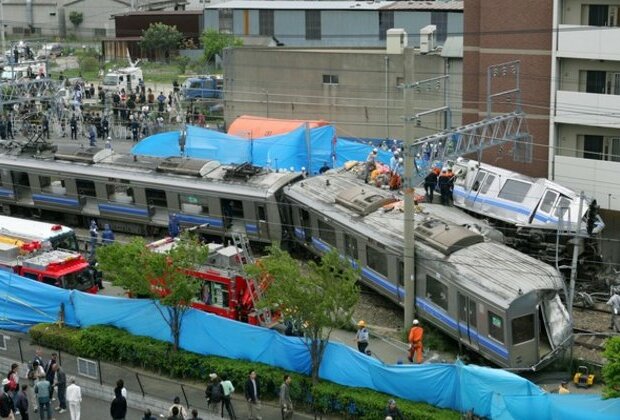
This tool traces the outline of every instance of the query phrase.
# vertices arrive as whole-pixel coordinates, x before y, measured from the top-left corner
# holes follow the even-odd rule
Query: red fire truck
[[[67,289],[73,289],[91,293],[98,293],[98,288],[95,283],[93,273],[88,263],[81,254],[72,251],[45,249],[40,241],[32,241],[28,242],[8,236],[0,236],[0,269],[10,271],[27,278]]]
[[[228,318],[256,325],[267,325],[272,323],[272,315],[269,311],[255,309],[255,302],[260,296],[260,287],[251,279],[244,277],[242,263],[245,259],[242,254],[242,249],[234,245],[226,246],[220,244],[210,243],[205,245],[210,249],[206,264],[188,270],[188,274],[201,280],[201,288],[200,293],[192,302],[191,306],[197,309],[216,314]],[[173,247],[178,239],[168,237],[147,245],[152,251],[164,253]],[[165,291],[161,294],[165,295]]]

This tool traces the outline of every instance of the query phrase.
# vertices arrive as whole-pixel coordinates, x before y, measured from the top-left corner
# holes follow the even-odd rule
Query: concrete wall
[[[278,118],[311,119],[322,119],[330,121],[336,125],[339,135],[348,136],[386,138],[403,138],[403,91],[396,86],[402,83],[444,74],[447,67],[445,59],[437,55],[414,55],[412,49],[407,49],[405,54],[386,55],[384,49],[354,51],[346,50],[267,48],[244,47],[226,50],[224,54],[225,82],[225,118],[227,123],[244,114]],[[438,92],[434,89],[430,92],[413,93],[416,107],[411,112],[418,112],[443,105],[443,90]],[[455,109],[456,125],[460,124],[460,83],[456,81],[451,86],[451,103]],[[443,119],[436,114],[425,118],[422,125],[432,127],[431,133],[443,129]],[[451,72],[461,74],[460,60],[454,60],[449,67]],[[323,75],[338,76],[338,84],[323,83]],[[419,132],[422,136],[429,132]]]

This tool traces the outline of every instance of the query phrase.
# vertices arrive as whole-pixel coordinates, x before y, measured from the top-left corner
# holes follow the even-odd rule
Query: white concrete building
[[[583,191],[597,200],[602,209],[612,211],[616,217],[620,208],[620,0],[554,0],[550,126],[549,147],[549,177],[577,191]]]

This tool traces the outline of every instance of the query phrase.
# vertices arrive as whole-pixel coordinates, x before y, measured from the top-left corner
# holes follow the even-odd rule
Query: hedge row
[[[41,324],[30,329],[30,335],[37,344],[84,357],[138,367],[180,379],[189,379],[207,382],[209,373],[216,372],[221,376],[225,376],[234,383],[244,384],[249,371],[254,369],[260,377],[264,400],[277,399],[279,387],[286,372],[281,369],[262,364],[211,356],[205,356],[181,350],[174,353],[170,344],[145,337],[134,336],[122,330],[105,326],[96,326],[83,329],[76,329],[65,327],[60,328],[55,324]],[[292,379],[291,396],[297,404],[317,413],[328,414],[340,414],[348,417],[377,419],[382,418],[385,407],[390,396],[366,389],[347,387],[324,381],[313,388],[310,377],[291,373]],[[424,403],[416,403],[405,400],[398,400],[398,405],[407,419],[456,419],[461,418],[457,412],[445,409],[440,409]]]

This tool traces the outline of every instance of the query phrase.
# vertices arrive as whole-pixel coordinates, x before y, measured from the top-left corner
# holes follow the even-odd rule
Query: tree
[[[608,339],[605,345],[604,355],[607,362],[603,367],[602,372],[605,383],[603,394],[605,398],[615,398],[620,397],[620,337],[613,337]]]
[[[183,35],[177,30],[176,26],[171,26],[159,22],[157,23],[151,23],[148,29],[143,31],[142,39],[140,42],[140,46],[145,50],[149,52],[155,52],[156,59],[162,52],[167,63],[169,60],[171,50],[176,50],[183,39]]]
[[[336,328],[340,328],[350,323],[354,307],[359,299],[359,289],[356,282],[361,272],[352,267],[348,260],[343,258],[335,251],[324,254],[319,264],[312,262],[303,267],[286,252],[276,245],[269,247],[269,255],[253,265],[247,267],[248,274],[257,279],[268,279],[269,285],[257,305],[260,308],[272,308],[280,310],[282,314],[295,320],[303,332],[302,340],[308,349],[311,359],[311,374],[314,385],[318,383],[320,365],[332,331]]]
[[[193,300],[199,294],[201,285],[198,279],[187,274],[187,270],[206,260],[208,249],[188,234],[183,234],[174,247],[165,253],[158,253],[148,249],[143,239],[138,238],[127,244],[115,243],[97,248],[96,254],[100,269],[104,274],[114,285],[122,287],[136,296],[149,298],[162,305],[155,305],[162,317],[169,327],[175,350],[179,349],[179,342],[183,319]]]
[[[228,47],[237,47],[243,45],[243,41],[239,38],[234,37],[233,35],[221,33],[213,29],[208,29],[201,35],[201,39],[204,49],[204,57],[207,63],[213,63],[215,59],[216,55],[221,55],[224,49]]]
[[[69,19],[72,24],[77,28],[83,21],[83,13],[81,12],[75,11],[71,11],[69,15]]]

